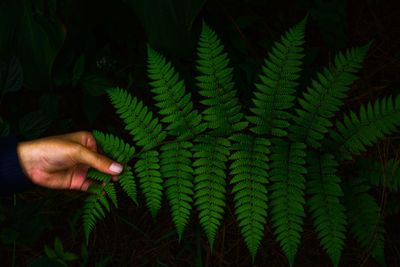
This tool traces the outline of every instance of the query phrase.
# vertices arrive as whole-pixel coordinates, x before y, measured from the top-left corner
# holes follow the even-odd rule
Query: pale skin
[[[17,148],[17,153],[22,170],[30,181],[39,186],[55,189],[65,189],[86,191],[93,182],[92,180],[86,178],[87,170],[91,167],[107,174],[113,175],[113,180],[116,181],[123,168],[121,164],[115,162],[98,152],[96,142],[94,138],[90,132],[83,131],[63,135],[48,137],[40,139],[18,143]]]

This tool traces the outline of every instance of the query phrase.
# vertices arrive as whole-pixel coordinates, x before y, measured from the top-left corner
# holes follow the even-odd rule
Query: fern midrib
[[[294,42],[292,41],[288,41],[290,42],[290,46],[286,49],[284,58],[283,62],[285,63],[280,66],[279,78],[275,81],[275,88],[272,100],[272,104],[273,103],[270,109],[270,112],[271,116],[269,120],[264,116],[261,118],[265,121],[263,122],[271,122],[271,127],[269,127],[269,132],[267,132],[267,134],[272,135],[273,128],[272,125],[272,121],[274,117],[275,119],[276,107],[276,100],[279,88],[281,90],[280,83],[281,78],[282,80],[284,65],[285,67],[288,60],[289,49],[292,49],[294,46]]]
[[[323,179],[324,175],[321,159],[318,159],[318,163],[319,173],[320,174],[318,178],[320,181],[322,185],[322,191],[318,193],[323,197],[324,210],[327,210],[328,216],[330,218],[334,218],[335,213],[333,212],[332,211],[329,204],[328,203],[328,198],[327,194],[324,193],[327,192],[326,184]],[[328,224],[329,232],[330,236],[336,236],[334,233],[334,228],[332,224],[331,225],[331,220],[328,220]]]
[[[328,91],[332,91],[332,88],[336,88],[334,86],[337,82],[341,74],[345,73],[344,67],[347,65],[344,65],[340,71],[338,70],[334,71],[334,73],[332,79],[331,86],[327,89],[324,90],[321,97],[319,99],[319,103],[312,115],[311,119],[308,122],[305,133],[303,136],[303,139],[300,140],[300,142],[304,143],[308,143],[305,141],[308,139],[311,128],[314,125],[315,119],[319,114],[319,112],[322,106],[323,106],[322,103],[328,93]]]
[[[224,121],[230,123],[224,123],[229,126],[227,132],[232,132],[233,125],[232,124],[226,108],[226,104],[223,100],[222,96],[226,94],[225,88],[222,85],[219,79],[217,78],[216,73],[216,66],[215,62],[217,58],[210,53],[209,56],[210,56],[210,60],[211,66],[213,70],[212,76],[213,80],[216,84],[216,89],[218,93],[216,97],[218,102],[223,108],[223,116],[225,120]],[[207,48],[212,51],[211,42],[207,35],[207,40],[206,45],[207,43]]]
[[[400,115],[400,110],[394,110],[394,112],[390,112],[390,111],[386,112],[381,116],[380,116],[373,120],[368,119],[367,117],[367,122],[362,122],[360,118],[359,122],[360,121],[359,127],[357,127],[357,129],[347,129],[346,133],[348,133],[341,143],[336,151],[338,152],[343,151],[343,148],[347,149],[344,151],[353,152],[351,148],[348,147],[348,145],[349,141],[356,137],[356,135],[357,137],[359,132],[361,132],[366,128],[371,127],[371,124],[377,121],[384,120],[386,120],[388,117],[393,116],[394,113],[399,113],[396,115]],[[377,114],[381,115],[382,113]],[[340,135],[343,137],[345,136]]]
[[[172,99],[174,102],[174,107],[178,107],[174,110],[177,110],[179,113],[184,123],[186,128],[191,132],[191,135],[192,137],[196,135],[196,133],[185,115],[184,111],[180,104],[180,103],[172,92],[172,87],[170,86],[169,85],[165,76],[165,73],[161,72],[161,69],[160,71],[162,78],[162,80],[166,88],[167,87],[168,88],[167,92],[171,100]]]

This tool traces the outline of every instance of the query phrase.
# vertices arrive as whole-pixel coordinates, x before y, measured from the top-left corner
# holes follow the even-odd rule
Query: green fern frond
[[[182,235],[190,217],[190,212],[192,208],[193,196],[193,170],[191,166],[192,162],[191,158],[192,154],[190,150],[193,146],[190,142],[177,141],[161,146],[161,172],[162,176],[165,180],[164,186],[167,190],[165,192],[171,208],[172,218],[178,231],[179,240],[181,240]]]
[[[224,48],[215,32],[208,27],[204,22],[198,46],[198,53],[197,68],[200,73],[196,78],[200,89],[199,94],[207,98],[200,102],[208,107],[203,113],[204,120],[207,121],[210,129],[215,129],[218,133],[227,134],[244,129],[248,123],[241,121],[243,117],[243,113],[241,113],[241,107],[236,96],[236,92],[232,78],[232,73],[233,69],[228,67],[229,61],[227,54],[223,52]]]
[[[111,181],[112,177],[112,175],[106,174],[99,171],[95,169],[91,168],[87,171],[86,177],[89,178],[99,181],[107,183]]]
[[[301,240],[301,233],[303,229],[303,219],[305,216],[304,208],[305,202],[304,196],[305,184],[305,180],[304,176],[306,172],[305,166],[305,144],[301,143],[291,143],[278,139],[274,139],[270,142],[273,144],[271,151],[272,151],[270,167],[271,167],[270,179],[272,182],[270,189],[272,192],[270,196],[271,204],[271,219],[275,234],[277,239],[280,243],[284,253],[288,259],[290,266],[292,266]]]
[[[362,66],[362,62],[369,48],[369,44],[362,47],[349,49],[345,54],[340,53],[336,55],[334,65],[317,74],[318,80],[313,80],[311,85],[299,100],[301,109],[296,109],[297,116],[294,118],[296,123],[291,130],[291,139],[300,142],[304,142],[312,147],[317,148],[321,146],[320,142],[333,124],[328,120],[333,117],[343,104],[343,100],[347,96],[347,92],[354,81],[358,78],[355,74]]]
[[[392,97],[384,97],[375,101],[372,105],[370,102],[367,106],[361,105],[358,117],[353,111],[349,115],[345,115],[343,122],[337,121],[335,131],[331,131],[332,144],[328,144],[335,153],[338,159],[351,159],[352,155],[356,155],[366,151],[368,147],[370,147],[376,143],[385,136],[393,133],[400,124],[400,96],[399,94],[393,102]]]
[[[257,126],[251,128],[252,132],[262,135],[266,134],[277,136],[283,136],[287,135],[286,129],[290,124],[289,120],[291,116],[288,110],[294,106],[295,95],[297,83],[301,69],[301,59],[305,56],[303,51],[305,24],[306,18],[292,28],[282,36],[280,42],[275,42],[274,46],[268,56],[262,68],[262,73],[259,77],[261,82],[256,84],[257,91],[254,93],[255,97],[253,101],[256,107],[250,109],[254,115],[246,118]]]
[[[250,252],[254,261],[258,249],[261,241],[264,235],[264,229],[266,222],[268,203],[266,183],[268,183],[268,155],[270,152],[268,148],[270,142],[264,138],[256,138],[248,135],[238,134],[229,138],[233,141],[232,148],[235,152],[231,154],[230,159],[232,163],[230,167],[233,176],[230,183],[233,185],[232,193],[234,194],[235,211],[246,245]]]
[[[199,220],[207,236],[211,249],[212,249],[218,228],[220,225],[223,218],[224,208],[226,204],[225,198],[226,188],[226,175],[225,170],[230,151],[229,150],[230,143],[228,139],[211,136],[206,135],[199,138],[193,148],[195,158],[197,158],[193,164],[195,177],[195,192],[194,196],[195,200],[195,204],[199,213]]]
[[[138,205],[137,196],[137,188],[134,176],[133,175],[132,168],[129,166],[125,166],[123,172],[119,175],[119,179],[118,181],[121,187],[132,200],[136,205]]]
[[[152,148],[163,141],[166,136],[166,132],[162,130],[162,126],[159,122],[158,118],[154,117],[152,112],[148,111],[148,108],[140,101],[136,97],[132,98],[132,96],[124,90],[119,88],[115,88],[108,90],[108,94],[117,112],[124,121],[126,125],[125,129],[130,131],[136,144],[143,147],[143,149],[147,150]]]
[[[152,87],[151,91],[155,94],[154,99],[157,103],[155,105],[160,108],[159,113],[165,117],[161,121],[169,124],[166,130],[168,130],[171,135],[178,136],[183,139],[189,137],[194,136],[204,131],[207,126],[203,123],[201,123],[202,118],[198,111],[193,109],[193,105],[190,93],[185,94],[185,85],[183,80],[179,80],[179,76],[170,62],[166,62],[166,59],[160,54],[149,47],[148,48],[148,76],[152,81],[148,84]]]
[[[126,163],[131,160],[135,152],[135,148],[126,143],[121,139],[111,134],[106,134],[99,131],[94,130],[92,133],[95,138],[98,145],[102,148],[103,152],[114,160],[121,163]]]
[[[370,185],[377,186],[383,186],[387,188],[391,192],[400,192],[400,169],[399,167],[400,161],[395,159],[390,159],[383,163],[377,161],[366,159],[361,159],[357,162],[356,166],[358,177],[364,177],[365,180],[369,182]]]
[[[340,186],[341,180],[336,174],[338,164],[332,155],[328,154],[320,155],[315,154],[309,157],[307,161],[308,165],[307,184],[307,194],[312,197],[306,202],[313,217],[314,224],[318,237],[322,246],[332,260],[333,266],[338,266],[346,237],[346,229],[347,219],[344,206],[340,203],[339,198],[343,196],[343,192]]]
[[[82,217],[83,221],[83,228],[85,236],[86,243],[88,243],[90,235],[97,221],[105,218],[106,212],[110,212],[110,206],[107,199],[105,195],[103,195],[103,191],[104,187],[99,185],[93,184],[87,191],[92,194],[84,200],[85,202],[83,208],[83,213]]]
[[[374,259],[382,265],[385,265],[384,248],[384,232],[385,234],[383,219],[380,213],[380,208],[375,198],[368,193],[370,187],[366,184],[364,179],[359,178],[351,181],[348,184],[345,188],[345,194],[344,203],[346,207],[349,220],[350,230],[362,248],[367,249],[371,254]]]
[[[153,218],[155,218],[161,206],[162,194],[163,187],[162,185],[163,181],[159,169],[160,169],[159,160],[159,154],[156,150],[144,151],[146,152],[141,153],[135,165],[135,170],[139,179],[141,186],[141,188],[145,198],[147,206],[148,207]]]
[[[113,202],[114,206],[118,208],[118,202],[117,195],[115,187],[113,183],[107,183],[103,188],[107,195],[111,200]]]

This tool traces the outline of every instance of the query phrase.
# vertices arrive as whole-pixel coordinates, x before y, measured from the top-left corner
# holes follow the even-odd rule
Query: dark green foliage
[[[163,141],[166,136],[166,134],[159,123],[158,118],[153,118],[153,113],[149,111],[147,107],[143,105],[143,102],[137,100],[137,98],[132,98],[131,95],[124,90],[118,88],[109,90],[108,93],[112,102],[118,113],[124,121],[126,125],[125,129],[130,131],[136,144],[143,147],[145,149],[151,148]]]
[[[375,198],[368,193],[369,187],[365,182],[363,178],[357,178],[349,182],[345,188],[345,197],[344,201],[347,211],[351,233],[356,239],[358,241],[362,248],[366,249],[371,253],[372,257],[382,265],[385,265],[384,250],[384,230],[383,219],[380,213],[380,208]]]
[[[230,157],[232,161],[230,167],[232,178],[230,182],[233,186],[232,192],[234,196],[235,207],[237,219],[241,228],[241,232],[254,261],[258,249],[261,241],[264,236],[264,229],[266,222],[268,203],[267,190],[266,186],[268,182],[268,155],[270,152],[268,148],[270,142],[264,138],[256,138],[252,136],[241,134],[233,135],[230,141],[233,141],[232,148],[233,152]]]
[[[373,104],[361,105],[360,110],[358,115],[351,111],[350,114],[344,116],[343,122],[339,121],[336,122],[336,130],[331,132],[331,137],[334,142],[332,146],[335,150],[335,153],[339,159],[351,159],[352,155],[356,155],[366,151],[368,147],[370,147],[385,136],[394,133],[400,124],[400,96],[395,97],[395,99],[391,97],[384,97],[375,101]]]
[[[322,72],[317,73],[318,80],[312,80],[311,85],[299,100],[301,109],[296,109],[297,116],[294,119],[296,124],[292,126],[292,139],[297,141],[304,142],[312,147],[317,148],[321,146],[320,142],[333,124],[328,120],[333,117],[343,104],[343,100],[347,95],[348,90],[354,81],[358,78],[355,74],[362,66],[363,60],[368,50],[369,45],[358,48],[354,48],[347,50],[345,54],[339,53],[335,58],[334,65],[329,68],[324,68]]]
[[[171,143],[163,145],[161,148],[162,151],[160,156],[161,174],[165,181],[164,185],[165,189],[165,193],[168,199],[171,209],[172,218],[176,226],[179,238],[180,240],[190,217],[190,212],[192,208],[193,196],[193,170],[191,166],[191,162],[192,154],[190,150],[193,146],[191,142],[177,141]]]
[[[156,106],[160,108],[159,114],[165,116],[161,121],[170,125],[165,129],[169,131],[171,135],[178,136],[183,139],[189,137],[195,136],[205,130],[206,124],[200,124],[202,117],[198,112],[193,110],[193,106],[190,93],[185,94],[185,86],[183,80],[179,80],[179,76],[169,62],[167,63],[164,57],[152,49],[148,47],[148,76],[152,81],[149,83],[152,87],[151,91],[155,94],[154,100],[158,102]]]
[[[199,94],[207,98],[199,102],[209,107],[203,111],[204,116],[204,120],[208,122],[208,127],[222,134],[228,134],[232,132],[241,130],[247,126],[247,122],[241,121],[243,114],[237,98],[232,79],[232,68],[228,67],[229,61],[227,54],[223,51],[224,47],[214,31],[209,28],[204,22],[198,46],[198,53],[197,68],[200,73],[196,78],[199,89]]]
[[[110,211],[110,206],[106,197],[103,193],[103,186],[96,185],[92,185],[87,191],[92,194],[86,198],[83,210],[83,227],[86,241],[88,244],[89,236],[93,229],[95,225],[96,221],[100,220],[105,218],[105,214]]]
[[[291,114],[287,111],[294,106],[295,94],[295,89],[298,84],[296,81],[300,77],[299,73],[301,70],[301,60],[304,56],[303,49],[304,37],[305,19],[292,28],[284,35],[281,38],[280,42],[275,42],[274,46],[266,59],[260,75],[260,83],[256,84],[257,91],[254,93],[255,97],[253,101],[256,107],[250,109],[255,116],[248,116],[249,121],[257,125],[251,129],[254,133],[262,135],[267,134],[277,136],[283,136],[287,135],[286,128],[290,125],[289,121]]]
[[[134,148],[119,138],[111,134],[105,134],[99,131],[93,131],[93,135],[95,138],[98,144],[102,149],[104,153],[105,153],[111,157],[116,161],[122,163],[126,163],[131,160],[135,152]]]
[[[230,143],[228,139],[210,136],[209,135],[198,139],[193,148],[195,160],[193,164],[195,177],[194,181],[195,183],[195,204],[199,213],[199,220],[205,232],[212,249],[214,243],[217,231],[223,218],[224,208],[226,204],[225,198],[226,188],[226,163],[228,159],[230,151],[229,150]]]
[[[119,176],[119,183],[128,196],[129,196],[136,205],[138,205],[137,196],[137,191],[135,179],[132,170],[131,166],[125,166],[123,171]]]
[[[140,182],[142,191],[145,197],[147,206],[149,209],[152,216],[155,218],[161,206],[162,192],[163,188],[162,185],[163,181],[159,169],[160,169],[159,160],[159,154],[156,150],[152,150],[141,153],[135,165],[135,171]]]
[[[135,143],[141,150],[136,154],[132,147],[114,136],[95,132],[95,136],[104,152],[114,159],[125,164],[124,172],[120,175],[120,185],[137,204],[135,177],[139,180],[146,204],[152,216],[156,216],[162,204],[162,196],[164,191],[170,206],[172,218],[181,241],[195,205],[198,218],[212,250],[220,226],[223,220],[228,182],[232,187],[236,218],[246,245],[254,262],[263,237],[269,211],[274,235],[292,267],[301,242],[306,204],[309,209],[320,244],[332,261],[333,266],[338,266],[345,243],[347,226],[363,248],[368,249],[378,262],[384,263],[383,238],[383,223],[379,207],[364,183],[389,186],[396,192],[400,183],[382,179],[397,172],[397,162],[388,162],[388,169],[373,178],[364,174],[365,182],[349,181],[343,197],[341,178],[337,174],[338,162],[365,151],[386,135],[394,132],[400,124],[400,98],[385,97],[360,109],[359,116],[352,112],[335,126],[331,121],[341,107],[366,55],[369,45],[351,49],[337,54],[333,65],[323,69],[303,92],[297,87],[302,65],[305,18],[281,37],[280,41],[275,43],[264,64],[253,100],[255,107],[249,108],[252,114],[245,116],[239,103],[233,81],[233,72],[223,46],[214,31],[204,24],[198,46],[197,69],[200,73],[196,80],[205,110],[201,113],[196,110],[183,81],[170,62],[157,52],[148,47],[148,74],[150,87],[158,112],[163,117],[160,121],[143,103],[122,89],[107,90],[112,103],[123,120]],[[89,169],[88,176],[103,183],[105,194],[94,194],[85,204],[84,221],[85,233],[87,238],[96,220],[105,217],[107,197],[117,206],[117,198],[110,176]],[[131,160],[135,164],[132,172]],[[249,131],[245,129],[250,121]],[[330,131],[329,137],[324,136]]]
[[[308,169],[307,180],[307,193],[311,198],[306,202],[314,220],[314,226],[316,230],[322,246],[332,260],[333,266],[338,266],[344,245],[347,221],[345,209],[341,203],[339,198],[343,196],[343,192],[340,186],[341,182],[340,178],[336,174],[338,164],[332,155],[328,154],[321,155],[313,155],[308,158],[307,162]]]
[[[272,183],[270,189],[271,193],[270,197],[271,201],[271,217],[272,224],[276,238],[280,243],[283,251],[288,259],[290,265],[292,266],[300,243],[301,235],[303,228],[303,220],[305,216],[304,207],[305,201],[304,196],[305,184],[305,180],[304,176],[307,172],[305,165],[305,144],[301,143],[291,143],[283,141],[279,139],[272,139],[272,147],[270,179]]]
[[[382,163],[372,160],[364,159],[358,161],[356,167],[358,172],[358,176],[361,177],[371,185],[376,186],[383,186],[391,192],[400,192],[400,172],[399,165],[400,161],[396,159],[390,159],[386,162]]]

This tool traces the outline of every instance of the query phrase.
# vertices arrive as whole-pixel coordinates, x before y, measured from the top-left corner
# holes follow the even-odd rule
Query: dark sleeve
[[[23,172],[21,168],[17,154],[17,145],[18,139],[14,135],[9,137],[0,137],[0,195],[5,195],[20,192],[34,187],[34,184],[30,182]]]

